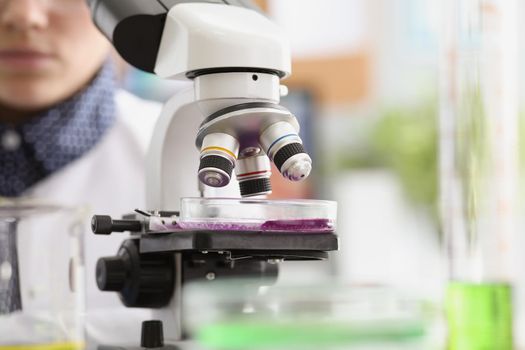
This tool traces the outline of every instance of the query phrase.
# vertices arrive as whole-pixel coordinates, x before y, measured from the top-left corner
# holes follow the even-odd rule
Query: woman
[[[160,108],[157,104],[146,102],[117,89],[114,77],[114,68],[109,58],[110,45],[94,26],[85,0],[0,0],[0,197],[30,196],[73,206],[89,204],[89,211],[118,216],[144,204],[143,167],[145,149]],[[114,293],[102,293],[97,290],[94,278],[94,268],[97,257],[115,254],[122,237],[105,237],[101,239],[86,232],[87,309],[92,318],[97,318],[97,310],[121,305]],[[120,317],[116,320],[108,319],[109,312],[87,327],[91,334],[102,341],[118,341],[116,334],[109,325],[124,329],[126,321],[134,326],[131,334],[139,338],[140,317]]]

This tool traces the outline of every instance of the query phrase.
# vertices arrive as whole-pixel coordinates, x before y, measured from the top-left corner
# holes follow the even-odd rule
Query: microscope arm
[[[94,22],[101,31],[112,43],[120,55],[130,64],[144,71],[153,73],[168,12],[174,6],[181,3],[213,3],[225,5],[231,5],[259,10],[250,0],[151,0],[87,0],[92,12]]]

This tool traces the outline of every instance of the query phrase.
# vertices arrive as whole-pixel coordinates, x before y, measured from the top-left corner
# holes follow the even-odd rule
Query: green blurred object
[[[513,350],[512,318],[512,298],[510,284],[493,284],[485,283],[481,284],[453,282],[447,288],[446,302],[449,330],[449,350]]]
[[[414,203],[428,209],[437,224],[438,215],[437,206],[438,180],[437,160],[438,150],[438,123],[437,118],[438,110],[436,100],[433,99],[412,107],[394,107],[386,109],[381,113],[371,129],[367,130],[368,134],[359,148],[347,150],[340,157],[339,164],[345,169],[386,168],[392,170],[398,177],[408,198]]]
[[[437,107],[436,103],[427,103],[416,107],[404,109],[392,109],[385,113],[372,133],[372,147],[382,159],[385,165],[391,168],[398,176],[408,197],[418,204],[422,204],[430,208],[436,214],[436,204],[438,184],[437,157],[438,145]]]
[[[257,287],[254,280],[239,280],[216,284],[211,291],[208,284],[195,283],[184,288],[185,310],[192,310],[185,315],[185,325],[189,335],[207,348],[217,350],[342,350],[363,350],[432,349],[438,319],[434,303],[422,300],[388,288],[342,286],[335,283],[267,286]]]
[[[395,343],[400,344],[420,339],[425,335],[425,326],[421,323],[408,324],[401,322],[395,325],[391,324],[380,325],[372,324],[353,325],[322,322],[281,322],[277,320],[240,321],[226,321],[206,326],[197,334],[197,339],[203,344],[214,349],[227,349],[231,350],[252,349],[303,349],[308,348],[325,349],[332,346],[346,346],[359,343],[372,344],[385,343],[390,344]]]

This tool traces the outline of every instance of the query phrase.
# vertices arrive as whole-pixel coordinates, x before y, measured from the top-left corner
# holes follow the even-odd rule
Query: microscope
[[[275,201],[260,199],[271,192],[272,162],[283,177],[293,182],[307,178],[312,168],[312,160],[303,147],[297,120],[291,112],[279,105],[280,98],[288,91],[279,81],[291,74],[290,47],[281,30],[248,1],[234,0],[185,1],[181,0],[88,0],[96,24],[127,62],[144,71],[153,73],[163,78],[193,81],[193,87],[177,94],[167,102],[156,125],[146,160],[146,210],[138,210],[117,220],[105,215],[94,215],[92,222],[93,233],[100,234],[130,231],[130,239],[124,241],[116,256],[101,258],[96,267],[97,283],[100,290],[117,292],[125,306],[154,308],[156,321],[144,322],[141,348],[181,347],[186,336],[182,320],[182,288],[187,282],[200,281],[209,283],[234,277],[258,278],[265,285],[277,278],[278,263],[284,260],[324,260],[338,245],[335,229],[336,204],[328,201]]]

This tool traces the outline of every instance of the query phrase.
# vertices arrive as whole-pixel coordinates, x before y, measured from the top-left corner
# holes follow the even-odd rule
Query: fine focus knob
[[[121,291],[124,287],[126,282],[127,272],[125,261],[122,257],[105,257],[98,259],[96,267],[96,280],[98,288],[103,291]]]
[[[164,346],[163,330],[163,326],[162,321],[158,320],[152,320],[150,321],[145,321],[142,323],[141,342],[141,347],[149,349],[150,348],[159,348]]]

